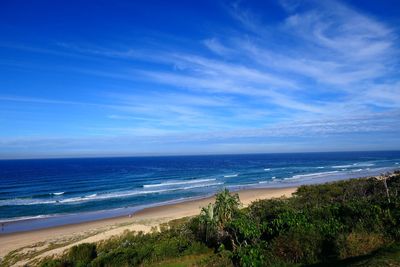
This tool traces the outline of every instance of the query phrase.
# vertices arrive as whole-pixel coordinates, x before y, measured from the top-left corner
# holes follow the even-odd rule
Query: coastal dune
[[[70,247],[81,243],[90,242],[97,242],[121,234],[127,230],[149,232],[153,228],[161,224],[171,220],[191,216],[198,215],[202,207],[214,201],[214,197],[206,198],[144,209],[137,212],[132,215],[76,224],[67,225],[44,229],[25,232],[6,234],[0,234],[0,257],[2,258],[9,253],[12,252],[24,259],[15,263],[15,266],[21,266],[31,261],[41,258],[60,254]],[[251,189],[239,191],[239,195],[244,207],[248,206],[250,203],[260,199],[277,198],[282,196],[289,197],[296,191],[297,187],[288,187],[285,188]]]

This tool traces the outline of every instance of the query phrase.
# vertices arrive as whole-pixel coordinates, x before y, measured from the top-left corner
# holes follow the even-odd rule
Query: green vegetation
[[[400,172],[383,178],[354,179],[319,185],[301,186],[293,197],[258,201],[243,209],[239,209],[240,202],[237,194],[231,194],[227,189],[218,194],[215,203],[203,208],[199,216],[170,222],[162,226],[160,231],[147,234],[127,232],[123,235],[94,245],[84,244],[74,247],[61,259],[49,259],[43,262],[41,266],[177,266],[355,266],[400,266]]]

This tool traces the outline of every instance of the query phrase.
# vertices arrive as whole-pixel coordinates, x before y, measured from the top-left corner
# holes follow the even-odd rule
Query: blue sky
[[[376,150],[400,150],[400,97],[399,48],[400,4],[396,1],[243,1],[99,1],[28,1],[17,0],[0,2],[0,158],[193,154]]]

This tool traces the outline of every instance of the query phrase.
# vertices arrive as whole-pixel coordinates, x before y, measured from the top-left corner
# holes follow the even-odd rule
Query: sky
[[[38,1],[0,0],[0,158],[22,158],[204,154],[299,152],[378,150],[400,150],[400,39],[400,2],[396,0],[310,1],[283,0],[259,1],[110,1],[44,0]]]

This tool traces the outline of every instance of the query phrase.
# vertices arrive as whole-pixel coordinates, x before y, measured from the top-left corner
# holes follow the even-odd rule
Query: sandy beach
[[[161,206],[144,209],[133,214],[131,217],[127,216],[82,223],[24,232],[7,234],[0,235],[0,257],[2,258],[12,251],[14,255],[19,255],[26,259],[15,262],[15,266],[21,266],[33,260],[62,253],[71,246],[86,242],[95,242],[106,239],[112,236],[120,234],[127,230],[134,231],[142,231],[147,232],[160,224],[171,220],[199,214],[201,208],[209,203],[214,201],[214,197],[188,201],[180,203]],[[261,199],[275,198],[283,196],[289,197],[296,189],[296,187],[284,188],[254,189],[238,191],[244,207],[248,205],[252,202]]]

